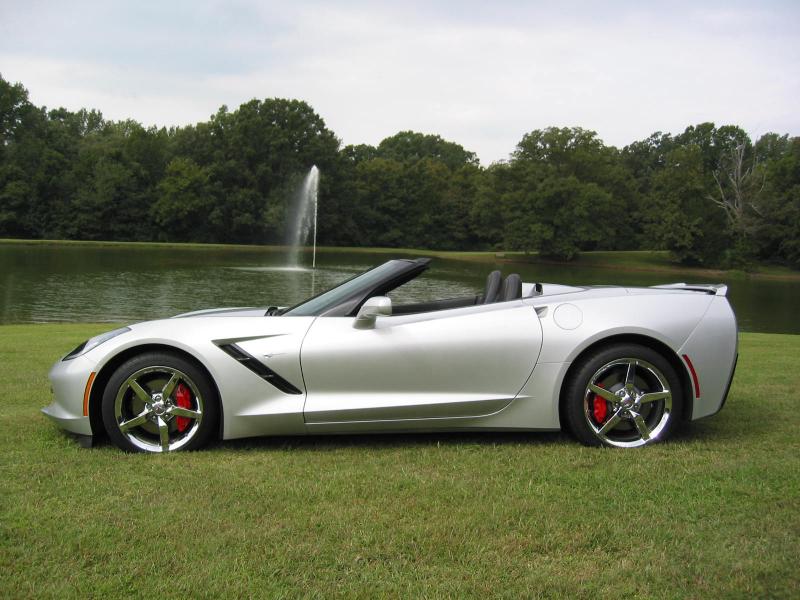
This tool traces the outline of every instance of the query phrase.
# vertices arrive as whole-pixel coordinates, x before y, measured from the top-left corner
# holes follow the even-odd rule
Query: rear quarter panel
[[[631,293],[624,290],[611,288],[606,291],[594,289],[590,298],[581,298],[581,294],[570,294],[537,302],[536,297],[525,300],[537,308],[543,331],[543,345],[539,363],[570,363],[587,348],[599,340],[619,334],[639,334],[658,340],[677,352],[700,322],[715,297],[707,294],[696,292],[685,292]]]
[[[551,296],[529,298],[524,301],[536,308],[542,325],[543,345],[536,367],[515,401],[506,409],[483,422],[486,427],[555,430],[560,428],[559,407],[561,386],[573,361],[590,346],[612,336],[624,334],[637,334],[658,340],[677,353],[699,324],[715,297],[707,294],[667,291],[629,291],[623,288],[600,288],[585,292],[568,293]]]

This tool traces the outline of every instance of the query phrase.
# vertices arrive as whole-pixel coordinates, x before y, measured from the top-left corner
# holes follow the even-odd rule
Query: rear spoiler
[[[726,284],[697,284],[674,283],[670,284],[667,284],[651,286],[651,288],[662,289],[668,289],[692,291],[700,292],[713,295],[722,296],[726,296],[728,288]]]

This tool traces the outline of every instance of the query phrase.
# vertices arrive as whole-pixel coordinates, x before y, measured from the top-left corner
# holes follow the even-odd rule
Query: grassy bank
[[[739,368],[726,409],[713,418],[689,425],[674,442],[640,451],[587,450],[564,435],[483,434],[288,438],[224,442],[205,452],[171,456],[126,455],[108,446],[84,450],[37,412],[50,399],[46,371],[57,357],[86,337],[109,328],[105,325],[28,325],[0,327],[0,375],[5,391],[0,414],[3,489],[0,544],[2,560],[1,597],[88,597],[92,596],[243,597],[553,597],[576,598],[617,597],[793,597],[800,584],[800,573],[793,558],[800,555],[800,460],[797,454],[799,396],[796,375],[800,336],[742,334]]]
[[[614,269],[626,271],[661,272],[677,275],[688,275],[698,277],[710,277],[716,280],[725,280],[749,278],[800,280],[800,272],[785,267],[770,265],[757,265],[751,272],[687,267],[672,262],[667,251],[609,251],[587,252],[580,254],[576,260],[566,263],[543,259],[536,254],[519,252],[443,251],[407,248],[339,247],[319,247],[318,251],[344,252],[395,255],[407,254],[493,263],[498,261],[512,263],[516,262],[573,265],[577,267]],[[21,240],[0,238],[0,244],[19,244],[52,247],[57,246],[124,247],[191,250],[216,249],[220,250],[229,249],[241,252],[286,252],[288,247],[280,246],[179,243],[60,240]]]

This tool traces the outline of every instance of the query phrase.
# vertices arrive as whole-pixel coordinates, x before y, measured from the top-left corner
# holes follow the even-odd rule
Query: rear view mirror
[[[368,299],[360,308],[355,319],[353,327],[361,329],[368,329],[374,327],[377,316],[390,316],[392,313],[392,303],[390,297],[380,296],[376,296]]]

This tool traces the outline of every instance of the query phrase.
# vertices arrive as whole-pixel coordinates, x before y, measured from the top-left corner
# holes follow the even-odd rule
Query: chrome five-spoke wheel
[[[180,357],[167,354],[144,354],[125,362],[112,376],[103,396],[103,420],[110,438],[119,446],[128,450],[159,453],[199,447],[205,442],[217,417],[216,398],[205,374],[194,365]]]
[[[623,447],[633,447],[643,445],[652,439],[658,439],[669,420],[672,407],[672,394],[666,377],[653,365],[639,358],[628,357],[612,361],[604,365],[593,374],[585,390],[584,401],[584,414],[588,424],[598,438],[606,444]]]
[[[677,421],[682,402],[680,382],[673,368],[663,356],[647,347],[630,344],[610,346],[585,358],[578,365],[576,375],[568,388],[566,414],[571,430],[583,442],[592,445],[600,444],[627,448],[641,446],[665,439]]]
[[[196,386],[186,374],[172,367],[153,366],[141,369],[130,376],[119,389],[115,401],[114,410],[118,428],[130,443],[143,450],[152,452],[176,450],[188,443],[200,428],[203,416],[203,399]]]

